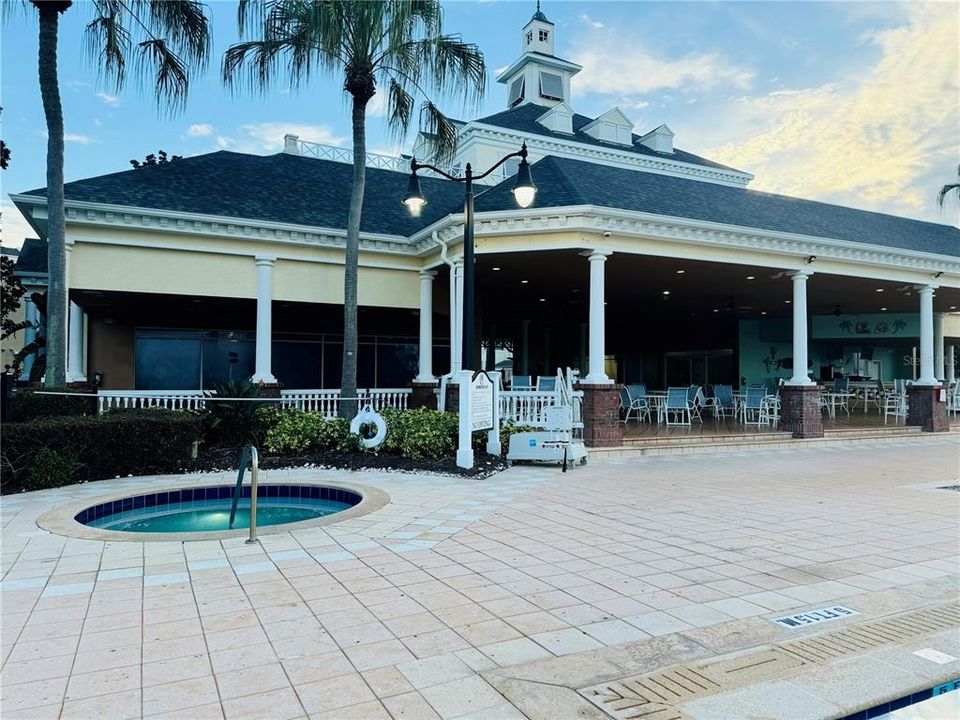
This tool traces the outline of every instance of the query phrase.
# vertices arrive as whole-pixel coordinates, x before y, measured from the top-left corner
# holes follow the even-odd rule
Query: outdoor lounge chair
[[[850,398],[849,379],[845,377],[834,379],[833,387],[834,399],[834,411],[838,408],[842,408],[849,417],[850,413],[849,404]]]
[[[761,425],[764,419],[764,399],[767,395],[766,387],[762,386],[748,386],[746,393],[741,409],[742,422],[746,425]]]
[[[638,419],[646,419],[649,423],[651,416],[651,407],[647,397],[645,384],[631,384],[625,386],[628,403],[627,416],[624,421],[628,420],[631,413],[635,413]]]
[[[893,416],[895,422],[898,422],[901,418],[905,420],[907,415],[908,407],[907,392],[907,381],[899,379],[894,381],[894,387],[893,392],[887,393],[884,400],[884,424],[887,424],[889,416]]]
[[[665,417],[667,426],[676,425],[680,425],[689,427],[692,423],[692,418],[691,414],[692,408],[690,401],[688,399],[688,388],[684,387],[672,387],[667,390],[666,402],[664,408]]]
[[[714,394],[709,406],[715,418],[731,416],[730,417],[734,416],[736,412],[736,404],[731,385],[714,385]]]
[[[557,388],[556,385],[556,376],[538,376],[537,381],[536,390],[539,392],[555,392]]]
[[[687,398],[691,413],[691,420],[695,419],[702,423],[702,410],[706,403],[701,386],[691,385],[687,389]]]
[[[513,375],[511,383],[511,390],[532,390],[533,388],[532,377],[529,375]]]

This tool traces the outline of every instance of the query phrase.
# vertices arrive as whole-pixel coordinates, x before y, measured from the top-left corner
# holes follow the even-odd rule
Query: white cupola
[[[521,33],[521,57],[497,75],[497,82],[508,85],[508,109],[527,103],[535,103],[550,107],[563,103],[568,103],[570,99],[570,78],[582,69],[577,64],[555,57],[555,25],[547,19],[538,2],[536,11]]]

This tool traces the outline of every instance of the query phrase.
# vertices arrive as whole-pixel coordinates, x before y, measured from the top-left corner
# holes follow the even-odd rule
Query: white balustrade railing
[[[102,413],[110,410],[119,409],[160,408],[171,410],[197,410],[203,408],[205,395],[202,390],[100,390],[97,394],[98,412]]]
[[[369,389],[357,394],[362,398],[362,402],[367,402],[372,405],[373,409],[378,411],[384,408],[390,408],[400,410],[408,410],[409,400],[412,394],[412,389],[402,388],[396,389]]]
[[[329,418],[336,417],[338,412],[341,392],[339,389],[314,389],[310,390],[281,390],[281,407],[320,413]]]

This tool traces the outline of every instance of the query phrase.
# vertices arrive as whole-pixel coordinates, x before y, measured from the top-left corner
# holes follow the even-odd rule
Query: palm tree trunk
[[[362,94],[352,94],[353,178],[347,228],[344,276],[344,335],[341,382],[341,398],[349,398],[340,402],[340,416],[353,417],[358,410],[357,398],[357,368],[358,334],[357,314],[358,302],[358,266],[360,225],[365,187],[365,115],[368,99]]]
[[[48,257],[48,274],[46,356],[46,370],[44,383],[47,388],[64,386],[66,379],[66,328],[67,304],[64,199],[64,124],[58,83],[57,44],[60,3],[39,3],[39,48],[38,59],[39,81],[48,134],[47,153]]]

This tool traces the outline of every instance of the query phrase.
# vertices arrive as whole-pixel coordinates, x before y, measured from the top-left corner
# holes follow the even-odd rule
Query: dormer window
[[[539,41],[542,43],[547,41],[549,36],[549,32],[543,29],[539,30]]]
[[[524,76],[521,76],[517,78],[511,83],[508,103],[508,107],[513,107],[523,100],[525,83],[524,82]]]
[[[532,44],[533,40],[533,33],[534,32],[530,31],[526,33],[526,43],[527,45]]]
[[[540,71],[540,96],[544,98],[561,101],[564,101],[563,92],[563,84],[561,76],[556,74]]]

